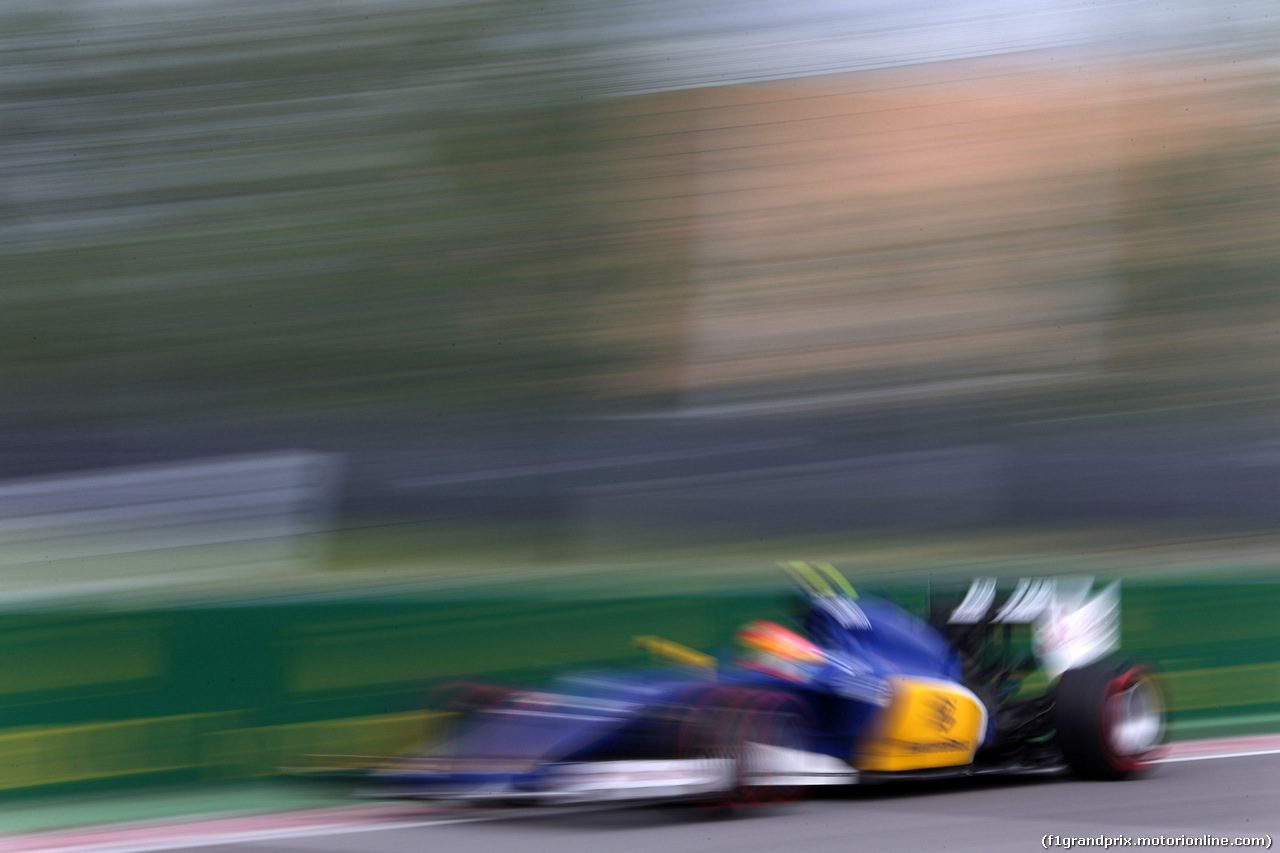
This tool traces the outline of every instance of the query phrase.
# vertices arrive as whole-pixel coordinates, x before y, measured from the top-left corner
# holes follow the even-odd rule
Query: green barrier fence
[[[537,678],[564,667],[613,667],[641,663],[645,654],[630,643],[634,635],[659,635],[704,651],[723,647],[743,620],[781,614],[782,589],[741,593],[622,598],[549,596],[432,597],[424,594],[370,595],[340,600],[256,602],[124,612],[28,612],[0,616],[0,794],[58,788],[241,778],[275,773],[312,755],[384,755],[410,746],[431,721],[418,704],[425,686],[441,679],[472,674],[503,678]],[[1165,670],[1176,711],[1175,736],[1185,738],[1280,729],[1280,582],[1203,582],[1124,585],[1123,642],[1125,653],[1157,661]],[[902,590],[901,601],[917,608],[924,603],[919,590]]]

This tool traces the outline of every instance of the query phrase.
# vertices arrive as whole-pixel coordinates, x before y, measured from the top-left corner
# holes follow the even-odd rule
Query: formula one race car
[[[675,665],[635,672],[567,676],[541,689],[522,690],[464,683],[445,689],[435,704],[452,722],[420,752],[390,762],[367,776],[371,795],[471,801],[560,803],[676,799],[716,806],[795,800],[810,786],[897,779],[1071,770],[1088,779],[1122,779],[1136,775],[1158,760],[1165,734],[1167,707],[1157,676],[1144,665],[1108,662],[1118,643],[1119,586],[1115,583],[1090,598],[1092,580],[1024,580],[1002,595],[995,580],[979,579],[945,606],[935,599],[929,623],[884,600],[861,597],[830,564],[786,563],[804,601],[797,631],[764,620],[747,624],[736,635],[741,653],[729,664],[653,636],[636,641]]]

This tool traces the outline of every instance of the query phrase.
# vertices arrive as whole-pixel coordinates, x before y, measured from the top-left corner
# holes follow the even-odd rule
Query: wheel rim
[[[1122,769],[1133,769],[1152,763],[1164,739],[1164,703],[1157,684],[1140,672],[1131,671],[1112,682],[1110,695],[1106,705],[1106,717],[1109,723],[1106,740],[1112,763]]]

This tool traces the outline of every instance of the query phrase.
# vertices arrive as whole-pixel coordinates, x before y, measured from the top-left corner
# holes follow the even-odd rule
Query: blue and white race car
[[[784,563],[803,594],[803,613],[794,629],[759,620],[742,627],[737,636],[740,653],[729,664],[654,636],[635,639],[668,663],[642,671],[567,676],[537,689],[522,690],[479,684],[457,684],[443,691],[435,704],[449,722],[421,749],[385,764],[365,777],[374,796],[500,803],[529,802],[553,804],[669,800],[719,806],[795,800],[812,786],[995,773],[1072,771],[1089,779],[1126,779],[1157,762],[1166,734],[1167,703],[1158,679],[1147,665],[1112,662],[1118,643],[1119,584],[1092,595],[1092,579],[1024,580],[1004,592],[993,579],[978,579],[926,622],[888,601],[862,596],[828,563]],[[1014,629],[1029,635],[1019,652]]]

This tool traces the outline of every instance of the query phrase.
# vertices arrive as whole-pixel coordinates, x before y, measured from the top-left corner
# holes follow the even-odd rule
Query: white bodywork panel
[[[1120,582],[1116,581],[1103,589],[1091,599],[1084,601],[1087,591],[1064,589],[1059,596],[1055,586],[1055,598],[1033,626],[1034,650],[1051,681],[1067,670],[1083,666],[1103,658],[1120,646]]]
[[[1058,578],[1022,578],[991,619],[997,624],[1032,624],[1034,653],[1051,681],[1068,669],[1083,666],[1103,658],[1120,647],[1120,584],[1117,580],[1089,598],[1095,580],[1091,577],[1062,577]],[[994,578],[979,578],[974,580],[965,598],[954,610],[948,620],[948,624],[977,624],[989,612],[995,600],[996,582]]]

